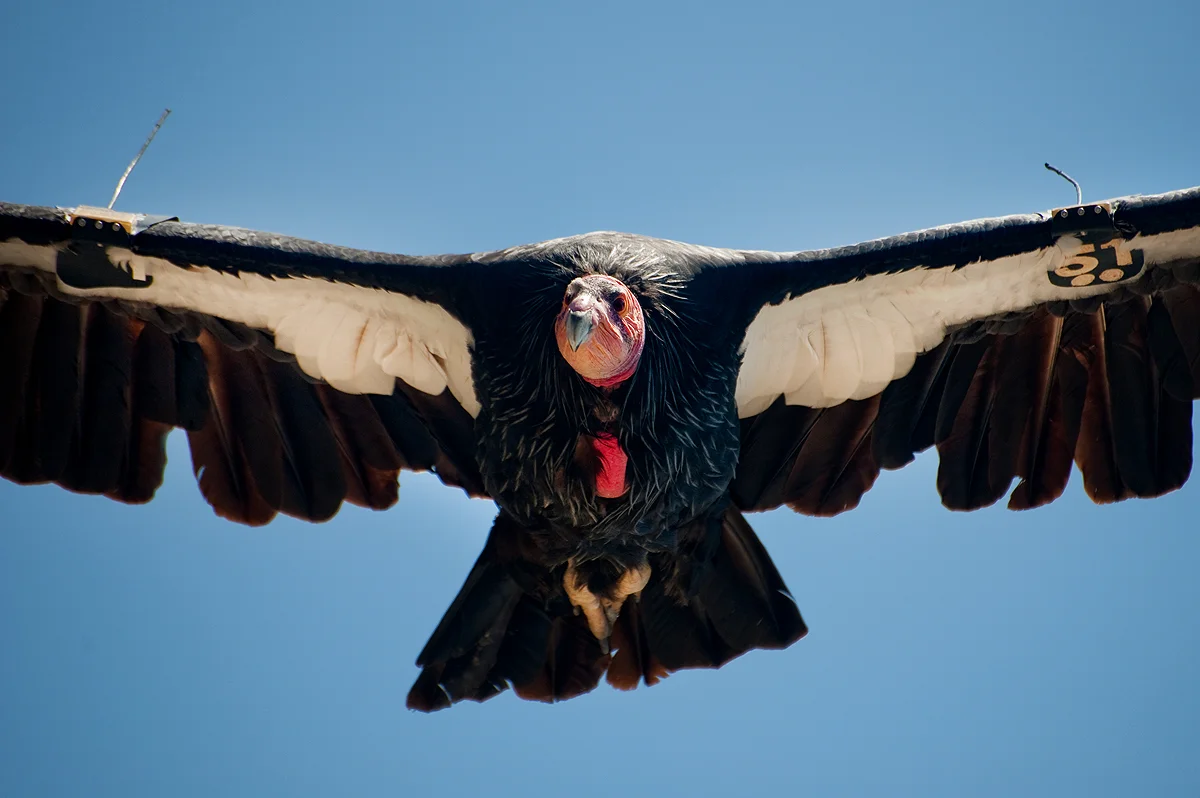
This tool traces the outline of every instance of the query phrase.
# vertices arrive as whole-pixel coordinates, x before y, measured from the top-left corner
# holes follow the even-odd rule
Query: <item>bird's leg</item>
[[[606,594],[596,595],[588,587],[585,579],[581,579],[573,559],[569,562],[564,577],[564,588],[571,603],[582,611],[588,623],[589,629],[599,642],[604,653],[608,653],[611,631],[625,601],[630,596],[638,597],[648,582],[651,572],[650,566],[644,562],[629,568],[621,575],[611,589],[611,595]]]

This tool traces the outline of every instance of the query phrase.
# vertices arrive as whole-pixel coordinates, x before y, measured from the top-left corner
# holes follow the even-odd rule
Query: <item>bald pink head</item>
[[[613,387],[628,379],[636,369],[643,349],[645,328],[642,308],[629,288],[615,278],[605,275],[590,275],[574,279],[567,287],[561,310],[555,321],[555,333],[560,353],[570,366],[586,381],[599,387]]]

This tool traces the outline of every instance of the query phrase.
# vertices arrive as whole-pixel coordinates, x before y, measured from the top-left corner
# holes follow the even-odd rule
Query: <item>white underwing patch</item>
[[[740,417],[761,413],[781,394],[791,404],[822,408],[874,395],[910,371],[917,355],[936,347],[952,327],[1010,312],[1027,310],[1045,302],[1090,297],[1113,290],[1117,283],[1070,287],[1053,286],[1046,275],[1079,252],[1080,240],[1066,236],[1045,249],[957,268],[915,268],[829,286],[762,308],[747,330],[742,345],[743,361],[735,393]],[[150,287],[77,290],[59,284],[64,293],[113,297],[205,313],[273,333],[277,347],[295,355],[303,371],[349,393],[391,393],[393,377],[432,395],[448,388],[473,417],[479,410],[470,369],[471,333],[442,307],[396,293],[311,277],[272,278],[250,273],[230,274],[202,267],[179,267],[161,259],[139,256],[126,249],[110,247],[107,254],[136,279],[153,278]],[[1122,248],[1142,250],[1147,268],[1200,255],[1200,228],[1132,238]],[[0,262],[54,273],[59,245],[33,246],[15,239],[0,243]],[[738,262],[750,253],[694,248],[697,255],[716,262]],[[788,257],[781,253],[757,253],[761,256]],[[821,268],[813,262],[796,268]],[[526,249],[546,248],[547,242]]]
[[[1050,301],[1084,298],[1112,291],[1115,283],[1068,288],[1053,286],[1046,275],[1078,250],[1080,240],[1065,236],[1046,249],[961,267],[915,268],[892,274],[870,276],[842,284],[827,286],[762,309],[748,328],[742,346],[743,360],[735,393],[740,417],[745,418],[763,412],[782,394],[788,404],[827,408],[852,399],[864,399],[879,393],[888,383],[909,373],[917,355],[937,347],[952,327],[1004,313],[1025,310]],[[1133,238],[1126,247],[1143,250],[1147,267],[1200,255],[1200,228]]]
[[[18,268],[32,268],[51,273],[55,272],[57,256],[61,245],[47,245],[39,246],[31,245],[17,239],[10,239],[0,243],[0,263]]]
[[[211,315],[272,333],[278,349],[295,355],[300,369],[344,392],[391,394],[395,377],[422,391],[436,396],[447,388],[473,417],[480,407],[474,391],[470,361],[471,334],[466,327],[439,305],[389,291],[311,277],[274,278],[247,272],[233,274],[197,266],[179,267],[163,259],[141,256],[125,248],[109,247],[106,255],[138,279],[153,279],[147,287],[78,289],[59,283],[60,290],[69,295],[116,298]],[[57,248],[10,240],[0,244],[0,262],[54,273]]]

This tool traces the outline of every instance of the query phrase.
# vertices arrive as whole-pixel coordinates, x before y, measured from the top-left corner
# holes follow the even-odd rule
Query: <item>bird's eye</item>
[[[626,301],[623,295],[617,294],[611,302],[611,305],[618,314],[624,313],[626,309]]]

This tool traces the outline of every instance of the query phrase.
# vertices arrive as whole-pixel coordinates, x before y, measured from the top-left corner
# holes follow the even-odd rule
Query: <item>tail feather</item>
[[[651,687],[671,673],[651,651],[647,640],[641,601],[626,603],[613,629],[612,644],[615,651],[607,675],[608,684],[620,690],[631,690],[636,688],[640,681]]]
[[[577,616],[570,612],[551,618],[527,601],[523,606],[549,620],[544,637],[532,639],[528,649],[541,659],[540,665],[530,677],[523,673],[511,672],[510,681],[517,695],[524,699],[551,703],[568,699],[590,692],[597,686],[611,662],[611,656],[603,652],[598,641],[591,633],[583,616]],[[506,649],[511,645],[519,645],[520,629],[507,642]]]
[[[741,514],[733,508],[717,519],[699,522],[680,531],[680,554],[651,556],[652,577],[639,598],[626,601],[613,628],[610,654],[605,652],[562,589],[565,564],[542,564],[529,552],[528,533],[504,513],[498,517],[484,549],[460,591],[417,660],[423,670],[408,696],[408,707],[429,712],[463,700],[484,701],[511,686],[520,698],[549,702],[565,700],[591,691],[607,673],[608,682],[619,689],[632,689],[640,683],[652,685],[681,668],[716,668],[753,648],[785,648],[808,631],[774,564]]]
[[[715,545],[697,547],[697,562],[676,562],[676,576],[672,580],[666,556],[651,558],[655,573],[642,596],[641,609],[650,656],[669,671],[687,668],[716,668],[754,648],[778,649],[787,647],[807,634],[807,627],[769,555],[740,512],[729,509],[714,530],[702,531],[696,527],[685,531],[685,535],[717,534]]]

